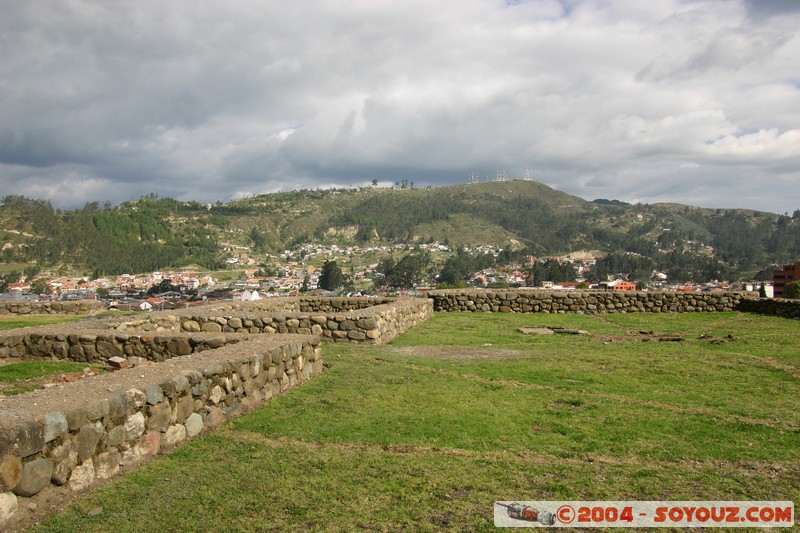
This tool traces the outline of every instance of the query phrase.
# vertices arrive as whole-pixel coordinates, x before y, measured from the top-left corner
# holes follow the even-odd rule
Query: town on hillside
[[[643,290],[662,290],[688,292],[741,290],[758,291],[762,297],[792,297],[800,276],[800,262],[777,268],[768,279],[734,283],[722,280],[709,282],[672,281],[666,273],[655,270],[644,272],[613,272],[602,266],[606,256],[591,251],[580,251],[558,256],[540,257],[516,254],[497,246],[484,245],[454,249],[446,243],[432,242],[417,244],[399,244],[376,246],[305,244],[277,254],[256,253],[251,247],[223,243],[227,256],[224,270],[209,272],[187,271],[166,271],[108,276],[49,276],[45,272],[22,274],[16,279],[6,279],[0,299],[18,301],[99,299],[107,302],[111,308],[150,310],[171,309],[221,300],[249,300],[306,293],[321,295],[348,295],[425,294],[429,289],[467,287],[490,288],[529,287],[565,291],[583,289],[622,291]]]

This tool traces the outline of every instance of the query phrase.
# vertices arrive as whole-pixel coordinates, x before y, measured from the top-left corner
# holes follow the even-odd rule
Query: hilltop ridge
[[[107,273],[140,272],[197,264],[209,269],[223,264],[225,250],[245,245],[258,254],[274,253],[309,242],[344,244],[445,242],[454,247],[484,244],[545,256],[590,249],[650,258],[672,256],[671,262],[689,261],[719,264],[738,272],[762,270],[772,264],[793,261],[800,255],[800,210],[790,216],[743,209],[707,209],[678,204],[627,204],[611,200],[591,202],[533,181],[516,180],[419,189],[374,187],[283,192],[259,195],[215,205],[179,201],[150,195],[112,207],[95,202],[73,211],[54,210],[48,202],[16,196],[6,197],[0,207],[0,235],[4,241],[0,263]]]

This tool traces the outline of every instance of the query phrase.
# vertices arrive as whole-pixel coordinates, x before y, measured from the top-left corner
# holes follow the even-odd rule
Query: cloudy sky
[[[474,172],[484,181],[502,170],[508,178],[523,177],[526,168],[535,180],[587,199],[614,198],[632,202],[676,202],[709,207],[743,207],[782,213],[800,208],[800,0],[426,0],[158,1],[2,0],[0,4],[0,195],[17,194],[50,200],[56,207],[73,208],[93,200],[117,203],[149,194],[211,202],[271,191],[411,180],[418,186],[468,182]]]

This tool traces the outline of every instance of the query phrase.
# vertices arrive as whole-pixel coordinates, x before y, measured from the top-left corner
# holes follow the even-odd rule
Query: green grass
[[[22,361],[19,362],[0,365],[0,383],[13,383],[19,381],[56,374],[63,373],[79,372],[88,367],[97,368],[97,366],[81,362],[57,361]]]
[[[58,374],[79,372],[88,367],[97,372],[102,370],[101,366],[78,362],[41,360],[42,361],[22,361],[0,365],[0,396],[8,396],[20,394],[44,388],[37,378],[44,378]]]
[[[91,494],[35,528],[44,531],[234,530],[238,531],[491,530],[493,500],[800,500],[800,361],[796,321],[734,313],[667,315],[528,315],[478,314],[439,314],[385,346],[325,345],[322,351],[331,368],[316,379],[131,474]],[[542,325],[586,329],[591,335],[523,336],[518,327]],[[660,335],[684,338],[681,342],[658,342]]]
[[[0,331],[24,327],[30,327],[72,322],[80,320],[86,317],[82,316],[48,315],[8,315],[4,316],[0,316]]]

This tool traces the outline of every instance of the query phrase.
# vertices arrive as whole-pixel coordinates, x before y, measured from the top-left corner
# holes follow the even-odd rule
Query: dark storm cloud
[[[448,2],[358,0],[345,4],[329,1],[218,3],[134,1],[106,2],[73,0],[61,2],[6,2],[0,10],[0,194],[28,194],[68,207],[95,200],[123,201],[147,193],[208,202],[276,190],[412,180],[419,186],[466,182],[474,172],[486,180],[502,169],[508,177],[522,177],[526,168],[538,180],[580,196],[751,207],[781,212],[797,208],[796,201],[768,188],[752,195],[754,184],[771,180],[796,185],[800,180],[800,101],[795,64],[800,51],[798,2],[739,2],[728,0],[591,1],[569,0],[467,0]]]

